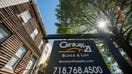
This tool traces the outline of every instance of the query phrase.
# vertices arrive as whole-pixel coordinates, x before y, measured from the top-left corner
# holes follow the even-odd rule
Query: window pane
[[[29,12],[29,11],[25,11],[24,14],[25,18],[28,20],[32,19],[31,18],[31,16]]]
[[[28,22],[28,21],[24,15],[21,16],[21,17],[24,22],[24,23]]]
[[[26,51],[27,50],[23,47],[19,48],[19,49],[16,53],[15,55],[20,58],[23,56]]]
[[[0,26],[0,39],[4,38],[4,37],[8,36],[8,35]]]
[[[7,64],[7,66],[12,67],[14,67],[17,62],[19,59],[18,57],[14,56],[13,56]]]
[[[8,38],[11,34],[9,30],[2,24],[4,23],[0,23],[0,42],[1,42]]]
[[[41,41],[38,48],[40,49],[44,43],[42,39]]]
[[[13,68],[17,67],[16,66],[19,62],[23,55],[25,54],[26,50],[23,46],[22,47],[18,49],[18,50],[15,54],[10,60],[7,64],[6,67]]]
[[[36,27],[31,35],[32,39],[34,40],[38,33],[38,31]]]
[[[25,23],[29,21],[27,20],[30,20],[32,18],[30,13],[28,12],[30,11],[24,11],[24,12],[20,14],[24,22]]]
[[[37,36],[38,32],[37,27],[34,31],[35,38]]]

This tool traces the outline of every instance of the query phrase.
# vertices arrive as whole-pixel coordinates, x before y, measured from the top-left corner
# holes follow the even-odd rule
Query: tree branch
[[[126,38],[126,39],[129,43],[130,36],[132,32],[132,29],[131,29],[128,34]]]
[[[122,35],[122,31],[124,23],[125,22],[122,22],[120,30],[120,34]]]
[[[123,6],[125,5],[126,1],[127,0],[123,0],[123,1],[120,8],[123,10]]]
[[[108,16],[103,9],[99,6],[97,6],[97,4],[92,3],[94,2],[88,1],[90,3],[94,6],[96,7],[101,11],[108,17]]]
[[[85,16],[87,20],[85,20],[88,24],[93,25],[95,24],[84,14],[84,18]],[[95,17],[90,16],[93,18]],[[89,21],[89,22],[88,23],[88,21]]]
[[[128,31],[131,29],[132,29],[131,25],[130,27],[129,27],[121,34],[123,35]]]
[[[127,19],[129,15],[132,11],[132,5],[131,8],[126,14],[126,19]]]

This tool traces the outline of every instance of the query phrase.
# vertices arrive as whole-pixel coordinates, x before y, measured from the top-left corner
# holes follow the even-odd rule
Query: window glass
[[[41,40],[38,48],[41,49],[42,45],[44,44],[43,40]]]
[[[0,39],[4,38],[5,36],[9,36],[8,35],[0,26]]]
[[[34,33],[35,36],[37,36],[38,32],[37,28],[35,28]]]
[[[24,22],[25,23],[26,23],[32,18],[30,12],[29,11],[25,11],[20,14],[20,15],[22,19]]]
[[[38,35],[38,31],[36,27],[31,35],[32,39],[34,40],[37,35]]]
[[[7,64],[6,67],[13,68],[15,68],[17,64],[18,64],[20,60],[23,56],[25,54],[26,50],[24,47],[20,47],[16,53],[15,54],[10,60]]]
[[[15,55],[20,58],[23,56],[26,51],[27,50],[23,47],[21,47],[16,53]]]
[[[11,35],[10,31],[5,27],[4,26],[1,22],[0,25],[0,44],[2,42],[6,39]]]
[[[18,60],[19,62],[19,58],[18,57],[14,55],[7,64],[8,67],[13,68],[13,65],[14,67],[17,62]]]

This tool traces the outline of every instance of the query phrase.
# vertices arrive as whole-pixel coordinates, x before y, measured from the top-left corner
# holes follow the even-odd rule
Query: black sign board
[[[94,41],[90,40],[64,40],[62,41],[55,41],[53,47],[50,59],[48,65],[47,69],[46,74],[111,74],[106,65],[104,61],[95,44]]]

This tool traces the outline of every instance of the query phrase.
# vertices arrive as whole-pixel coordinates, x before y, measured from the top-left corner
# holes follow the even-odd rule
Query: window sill
[[[10,68],[6,67],[4,67],[0,69],[4,72],[5,72],[9,73],[14,74],[14,70]]]

